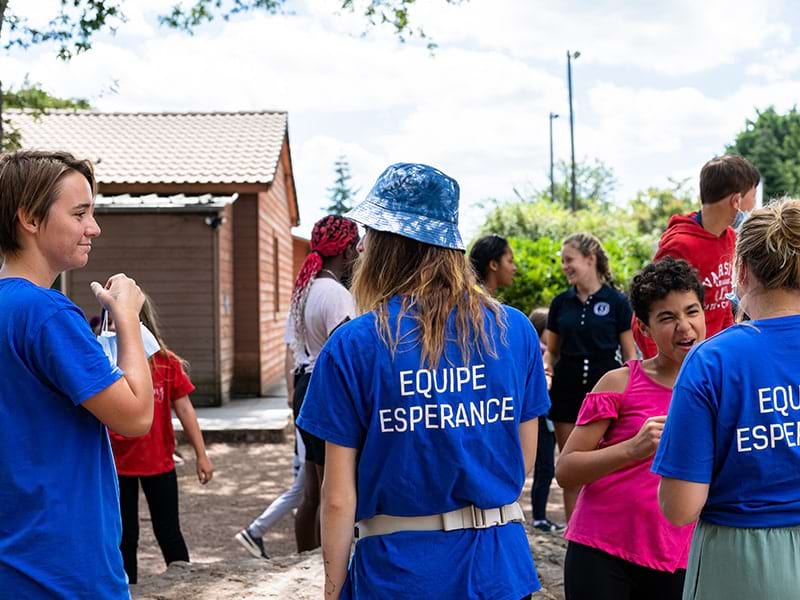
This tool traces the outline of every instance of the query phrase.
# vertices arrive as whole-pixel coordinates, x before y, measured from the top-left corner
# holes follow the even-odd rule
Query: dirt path
[[[209,454],[215,466],[215,478],[206,486],[200,486],[195,475],[192,449],[185,445],[179,448],[186,461],[185,465],[178,467],[182,527],[193,563],[174,565],[167,573],[154,538],[144,497],[140,497],[140,512],[139,585],[131,587],[135,599],[162,600],[183,598],[224,600],[238,598],[301,599],[321,597],[321,559],[318,553],[296,554],[292,518],[286,516],[263,538],[272,561],[252,559],[234,539],[235,535],[291,484],[292,444],[214,444],[209,447]],[[561,570],[563,563],[564,543],[560,536],[541,534],[529,529],[529,539],[544,588],[535,599],[562,600]],[[555,520],[563,520],[560,491],[555,487],[550,497],[549,516]],[[526,515],[530,516],[529,480],[522,501]]]

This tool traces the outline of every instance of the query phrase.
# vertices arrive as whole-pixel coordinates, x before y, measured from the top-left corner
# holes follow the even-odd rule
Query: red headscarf
[[[311,251],[306,258],[300,270],[294,285],[293,297],[301,295],[302,291],[321,271],[323,263],[323,257],[332,257],[341,254],[358,236],[358,229],[356,223],[344,217],[333,215],[329,215],[319,220],[314,226],[310,241],[310,247]]]
[[[358,237],[358,229],[356,223],[349,219],[340,216],[330,215],[321,219],[314,225],[310,242],[311,251],[305,260],[296,279],[292,296],[290,310],[291,318],[294,324],[291,347],[297,363],[302,355],[306,353],[304,312],[310,286],[322,269],[323,257],[332,257],[342,254]]]

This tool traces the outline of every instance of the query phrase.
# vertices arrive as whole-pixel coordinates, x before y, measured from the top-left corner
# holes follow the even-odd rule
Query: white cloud
[[[430,2],[420,12],[432,35],[442,41],[456,43],[473,43],[483,48],[498,49],[533,60],[564,62],[566,49],[582,50],[581,62],[614,67],[628,65],[672,76],[701,72],[722,65],[733,63],[737,58],[776,40],[788,42],[789,27],[777,17],[785,3],[779,0],[756,3],[739,1],[714,0],[700,3],[690,0],[676,0],[664,3],[642,3],[611,1],[596,3],[558,3],[520,2],[516,0],[472,0],[467,4],[456,7]]]
[[[758,106],[790,107],[800,95],[800,83],[791,78],[800,66],[800,54],[790,48],[791,12],[777,0],[759,4],[675,1],[656,6],[617,2],[565,6],[509,0],[474,0],[455,7],[441,0],[413,5],[412,16],[441,45],[432,58],[421,42],[400,45],[388,28],[373,29],[363,38],[364,20],[357,15],[335,16],[328,0],[296,0],[290,3],[297,15],[269,16],[261,12],[200,28],[194,37],[159,27],[154,18],[164,10],[165,0],[145,0],[125,3],[129,21],[115,37],[101,36],[92,51],[65,65],[54,58],[52,48],[0,56],[4,84],[19,83],[26,73],[57,95],[88,97],[102,110],[245,110],[275,108],[288,110],[296,181],[305,231],[321,214],[333,176],[333,162],[342,152],[350,159],[355,183],[365,194],[385,165],[408,160],[433,163],[458,179],[462,188],[462,230],[467,238],[478,228],[484,213],[473,204],[489,197],[511,198],[513,187],[545,187],[548,162],[548,112],[560,112],[555,128],[556,157],[568,157],[569,145],[564,59],[565,48],[582,50],[576,101],[577,157],[598,157],[613,166],[620,181],[618,198],[628,199],[639,189],[668,183],[666,178],[695,174],[706,159],[722,150]],[[731,80],[725,68],[739,74],[739,80],[720,90],[717,79]],[[43,0],[35,3],[42,14],[59,0]],[[118,94],[103,93],[117,79]]]

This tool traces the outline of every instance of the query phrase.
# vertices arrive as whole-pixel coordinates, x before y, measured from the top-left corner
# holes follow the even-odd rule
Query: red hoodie
[[[674,215],[669,221],[667,228],[660,238],[654,261],[667,256],[685,260],[698,270],[699,278],[705,289],[704,305],[706,325],[706,337],[710,337],[734,323],[731,304],[725,297],[732,289],[732,268],[736,234],[730,226],[719,236],[716,236],[702,227],[697,220],[697,212],[686,215]],[[644,336],[635,325],[633,328],[634,338],[646,359],[656,355],[657,349],[651,338]]]

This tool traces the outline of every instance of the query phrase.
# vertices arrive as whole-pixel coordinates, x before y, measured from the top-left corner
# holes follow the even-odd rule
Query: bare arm
[[[575,427],[567,441],[556,466],[556,479],[562,487],[576,487],[588,484],[631,463],[647,458],[655,452],[664,426],[665,415],[648,418],[633,438],[602,448],[597,448],[610,424],[612,419],[603,419]],[[626,388],[629,378],[629,369],[624,367],[606,373],[594,387],[593,392],[621,392]]]
[[[530,473],[535,463],[538,438],[538,417],[521,423],[520,422],[519,431],[522,449],[524,459],[525,471],[526,476]]]
[[[320,510],[322,546],[325,576],[324,587],[324,599],[329,600],[338,599],[347,574],[347,568],[353,536],[357,498],[356,487],[356,464],[357,450],[326,442],[325,476],[323,480]]]
[[[544,355],[543,360],[546,373],[552,374],[553,368],[560,358],[560,335],[550,330],[545,330],[545,335],[543,336],[546,341],[547,346],[547,350]]]
[[[203,437],[197,419],[196,413],[188,396],[184,396],[175,400],[173,404],[176,415],[181,423],[184,433],[194,450],[196,457],[196,467],[198,478],[201,484],[205,484],[213,478],[213,466],[207,455]]]
[[[619,338],[623,360],[625,362],[638,358],[637,353],[636,346],[632,330],[630,329],[621,333]]]
[[[616,471],[630,464],[652,456],[657,448],[666,417],[658,416],[647,419],[635,437],[604,448],[597,448],[611,421],[606,419],[575,427],[560,456],[556,468],[556,478],[561,487],[577,487],[591,483],[608,474]]]
[[[686,525],[696,521],[707,500],[709,488],[708,484],[698,483],[663,477],[659,486],[659,501],[662,513],[673,525],[680,526]]]
[[[100,303],[108,310],[116,326],[118,350],[118,365],[123,372],[123,378],[84,402],[83,406],[113,431],[126,436],[140,436],[146,434],[151,427],[153,415],[153,393],[151,376],[141,337],[139,314],[143,301],[143,296],[135,281],[121,274],[111,277],[104,288],[96,282],[92,282],[92,289]]]

